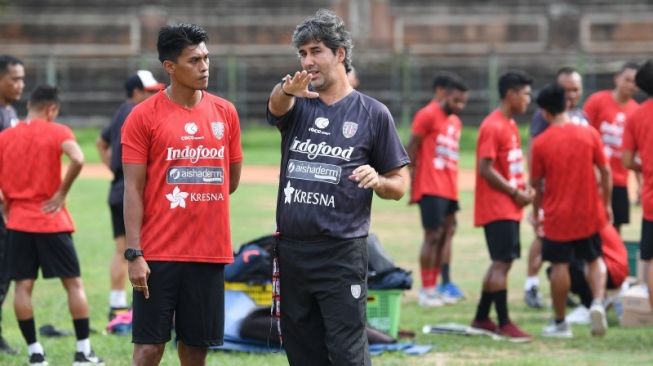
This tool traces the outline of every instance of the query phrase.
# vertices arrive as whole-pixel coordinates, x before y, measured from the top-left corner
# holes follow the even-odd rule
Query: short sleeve
[[[498,151],[498,134],[497,127],[491,124],[483,124],[480,129],[477,146],[477,153],[480,158],[488,158],[494,160],[496,159]]]
[[[604,166],[608,164],[608,160],[607,159],[604,151],[604,147],[599,134],[596,130],[590,129],[592,134],[593,146],[593,161],[595,165],[600,166]]]
[[[60,127],[57,131],[57,139],[59,143],[60,144],[66,141],[71,140],[75,141],[77,139],[76,138],[72,130],[67,126],[63,125],[59,125]]]
[[[412,130],[412,134],[421,137],[427,135],[433,124],[434,117],[430,115],[426,109],[421,109],[415,114],[412,125],[411,130]]]
[[[293,105],[291,109],[287,113],[282,116],[277,117],[270,112],[269,107],[269,99],[266,105],[266,118],[269,125],[275,126],[281,131],[283,131],[293,119],[295,115],[300,115],[297,109],[301,109],[300,104],[303,104],[305,98],[300,98],[296,97]]]
[[[235,108],[233,104],[229,104],[229,119],[230,128],[229,151],[229,163],[235,163],[243,161],[243,154],[241,142],[241,133],[240,126],[239,117]]]
[[[622,143],[623,145],[623,149],[629,151],[634,152],[638,150],[637,142],[635,138],[636,134],[635,129],[637,114],[634,114],[631,118],[627,119],[627,121],[624,132],[623,137]]]
[[[380,174],[384,174],[394,169],[402,167],[409,164],[410,160],[400,140],[392,117],[387,107],[381,105],[376,120],[371,122],[376,129],[376,136],[373,148],[371,152],[370,165],[376,169]]]
[[[599,107],[597,101],[597,94],[593,94],[587,101],[584,106],[583,110],[587,118],[590,125],[597,129],[599,128],[599,123],[597,114],[598,114]]]
[[[127,118],[121,132],[122,156],[122,162],[130,164],[147,164],[149,147],[151,139],[151,133],[146,119],[141,109],[137,106]]]
[[[531,157],[531,163],[530,167],[531,171],[530,172],[532,181],[536,181],[543,177],[544,173],[544,165],[542,159],[542,144],[537,140],[532,144]]]

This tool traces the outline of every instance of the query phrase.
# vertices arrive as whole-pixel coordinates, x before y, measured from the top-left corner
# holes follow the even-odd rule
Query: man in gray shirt
[[[5,129],[14,126],[18,121],[16,112],[12,105],[20,99],[24,88],[24,79],[25,75],[23,62],[15,57],[7,55],[0,55],[0,132]],[[0,216],[0,322],[2,320],[1,307],[4,302],[10,283],[9,277],[7,273],[6,252],[6,232],[4,218]],[[0,323],[0,351],[10,354],[17,353],[10,347],[2,336],[2,328]],[[1,203],[2,197],[0,191],[0,209],[2,209]]]

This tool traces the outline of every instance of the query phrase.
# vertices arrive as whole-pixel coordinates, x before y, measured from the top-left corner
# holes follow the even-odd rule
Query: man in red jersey
[[[434,100],[416,113],[412,127],[412,134],[407,149],[411,161],[415,162],[412,181],[411,202],[419,202],[424,234],[424,239],[420,253],[420,265],[422,284],[418,301],[421,306],[441,306],[444,302],[455,303],[462,297],[462,293],[454,283],[450,281],[449,270],[449,262],[451,255],[451,248],[446,248],[446,242],[451,241],[456,225],[455,212],[459,209],[458,200],[458,166],[460,133],[462,124],[457,115],[461,112],[467,101],[467,87],[456,77],[449,77],[442,100]],[[443,276],[442,283],[436,292],[437,277],[441,269]]]
[[[28,115],[26,120],[0,134],[0,190],[4,199],[8,233],[7,240],[10,278],[15,280],[14,308],[21,332],[28,346],[29,365],[47,365],[42,345],[37,341],[32,303],[32,293],[40,266],[44,278],[60,278],[67,293],[68,304],[73,320],[77,343],[73,365],[101,365],[105,364],[92,351],[89,336],[89,312],[78,260],[71,235],[74,230],[73,220],[65,206],[65,199],[75,179],[81,170],[85,158],[71,130],[66,126],[53,122],[60,111],[57,87],[39,86],[32,94],[28,103]],[[62,182],[61,167],[61,157],[63,153],[71,160]]]
[[[623,145],[623,160],[626,167],[637,172],[642,172],[644,184],[642,191],[642,205],[643,211],[642,230],[640,248],[640,255],[646,266],[646,279],[651,307],[653,308],[653,188],[653,98],[653,60],[649,60],[637,70],[635,79],[638,87],[648,95],[649,99],[640,106],[629,119],[626,128]],[[639,160],[634,156],[639,153]]]
[[[242,158],[239,121],[235,107],[230,102],[206,92],[209,73],[209,53],[206,45],[207,33],[197,25],[179,24],[160,29],[157,45],[159,59],[170,78],[170,86],[136,106],[129,115],[122,130],[123,168],[125,179],[125,219],[129,278],[133,288],[133,365],[154,365],[159,363],[170,335],[173,316],[178,340],[178,354],[182,365],[204,365],[208,347],[222,344],[224,328],[224,264],[233,262],[229,218],[229,195],[235,191],[239,182]]]
[[[569,265],[574,258],[587,263],[588,280],[594,299],[590,308],[592,335],[603,336],[608,329],[603,302],[606,280],[605,264],[602,258],[601,241],[599,232],[606,220],[597,208],[604,207],[607,217],[611,217],[611,186],[610,173],[599,134],[595,130],[572,123],[566,111],[565,89],[558,85],[549,85],[540,92],[537,102],[550,126],[532,143],[531,184],[536,191],[534,209],[542,212],[539,219],[542,234],[542,260],[552,262],[551,282],[551,294],[555,316],[554,321],[544,328],[542,336],[568,338],[572,337],[571,329],[565,320],[565,307],[570,286]],[[600,173],[601,202],[596,184],[595,167]]]
[[[619,232],[621,225],[629,223],[629,201],[627,189],[628,172],[622,161],[622,138],[625,126],[628,118],[638,106],[633,97],[638,90],[634,80],[638,65],[630,62],[624,64],[614,78],[615,86],[614,90],[606,90],[597,92],[591,95],[585,103],[584,110],[590,123],[601,135],[606,154],[609,158],[612,177],[613,191],[612,198],[613,224]]]
[[[530,341],[531,337],[510,321],[507,300],[507,277],[513,261],[520,257],[519,223],[522,217],[522,208],[532,202],[533,195],[526,185],[524,175],[523,156],[518,128],[513,116],[525,113],[530,102],[532,79],[523,72],[511,71],[503,74],[499,80],[500,106],[483,120],[480,128],[477,145],[477,167],[476,176],[474,222],[476,226],[483,226],[492,263],[484,278],[481,296],[472,327],[498,333],[512,341],[519,342]],[[493,301],[496,308],[499,326],[490,320],[489,314]]]

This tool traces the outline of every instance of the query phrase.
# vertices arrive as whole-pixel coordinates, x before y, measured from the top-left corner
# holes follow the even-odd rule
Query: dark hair
[[[321,42],[335,54],[337,50],[341,47],[345,49],[345,55],[344,64],[346,72],[350,72],[352,63],[351,56],[353,44],[350,34],[345,28],[344,21],[331,10],[323,9],[319,9],[314,15],[307,18],[300,24],[296,27],[292,37],[292,44],[295,48],[299,48],[304,45],[312,41]]]
[[[0,55],[0,75],[2,75],[6,73],[7,72],[10,65],[23,65],[23,61],[13,56],[9,55]]]
[[[446,85],[445,87],[447,91],[457,90],[463,92],[469,91],[467,86],[461,78],[457,76],[452,74],[450,77],[449,81]]]
[[[137,74],[134,74],[127,79],[124,85],[127,97],[131,98],[135,89],[139,89],[143,90],[144,86],[140,78]]]
[[[566,106],[565,89],[557,84],[548,84],[542,89],[540,91],[536,100],[537,105],[544,110],[554,115],[558,115],[566,110]]]
[[[449,82],[453,75],[451,72],[443,71],[439,71],[441,72],[438,72],[434,75],[433,80],[432,86],[434,91],[439,88],[446,88],[449,83]]]
[[[641,66],[639,68],[636,75],[635,80],[636,85],[649,96],[653,96],[653,60],[650,59]]]
[[[206,31],[197,25],[191,24],[179,24],[175,25],[168,25],[160,29],[157,44],[157,48],[160,62],[167,60],[175,62],[186,47],[193,45],[197,45],[208,40],[208,35]]]
[[[499,95],[501,99],[504,99],[506,95],[509,90],[519,90],[526,86],[530,86],[533,82],[533,79],[529,75],[524,72],[520,71],[508,71],[500,76],[498,85],[499,89]]]
[[[556,78],[557,78],[562,75],[570,75],[574,73],[578,73],[578,71],[573,67],[567,66],[563,66],[565,67],[561,67],[556,73]]]
[[[60,102],[58,94],[60,93],[58,87],[49,85],[39,85],[31,94],[29,101],[30,109],[40,109],[48,104],[54,104],[58,105]]]
[[[631,61],[628,61],[623,64],[617,73],[619,75],[623,73],[625,71],[629,69],[637,70],[639,68],[639,64],[635,62]]]

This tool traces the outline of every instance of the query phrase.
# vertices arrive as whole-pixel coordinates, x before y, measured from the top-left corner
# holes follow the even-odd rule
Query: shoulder
[[[357,93],[354,96],[363,107],[371,113],[381,113],[390,115],[390,112],[386,105],[372,97],[357,91],[353,91],[353,93]]]
[[[161,106],[163,101],[162,98],[165,95],[161,92],[148,98],[142,102],[138,104],[132,108],[129,114],[130,117],[135,116],[140,117],[144,115],[156,113],[156,112],[162,110]]]
[[[598,103],[608,98],[611,98],[611,91],[609,90],[600,90],[602,91],[598,91],[588,97],[586,104]]]
[[[228,100],[218,96],[205,92],[205,97],[210,104],[215,108],[225,113],[225,115],[233,116],[233,115],[237,116],[237,110],[234,104]]]

